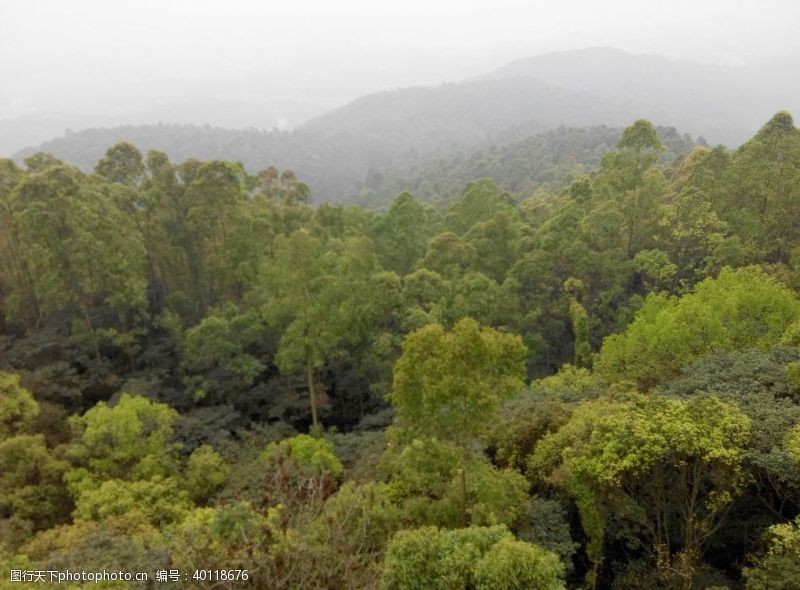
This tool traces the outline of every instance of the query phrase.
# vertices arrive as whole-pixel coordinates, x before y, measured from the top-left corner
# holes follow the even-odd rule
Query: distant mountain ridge
[[[702,134],[712,142],[734,146],[744,141],[778,110],[796,111],[800,105],[800,57],[790,56],[756,65],[740,66],[723,66],[673,60],[658,55],[633,55],[614,48],[594,48],[546,54],[514,61],[479,78],[483,80],[499,80],[522,77],[535,79],[579,91],[588,92],[601,99],[614,102],[623,100],[635,105],[641,116],[662,124],[672,125],[694,134]]]
[[[17,158],[41,150],[90,169],[110,144],[127,139],[142,149],[161,148],[177,161],[191,157],[240,160],[253,171],[272,165],[292,169],[308,181],[316,201],[335,201],[347,198],[377,172],[408,168],[416,163],[518,141],[560,127],[625,126],[639,118],[647,118],[657,125],[673,126],[694,136],[702,135],[710,142],[736,146],[779,110],[800,111],[800,78],[792,73],[800,70],[800,59],[788,58],[755,68],[704,65],[675,61],[658,56],[632,55],[616,49],[598,48],[555,53],[519,60],[474,79],[432,87],[408,88],[367,95],[315,118],[291,132],[223,129],[182,125],[154,125],[83,131],[21,151]]]

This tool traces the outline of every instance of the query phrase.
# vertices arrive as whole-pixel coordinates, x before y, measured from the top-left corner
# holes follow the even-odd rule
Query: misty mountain
[[[320,132],[305,129],[288,132],[251,129],[229,129],[207,126],[158,124],[154,125],[133,125],[69,132],[64,136],[18,152],[14,157],[18,160],[39,151],[48,152],[87,171],[92,169],[110,146],[121,141],[131,142],[143,152],[152,149],[164,151],[174,163],[193,158],[203,160],[222,159],[242,162],[250,172],[255,172],[273,166],[283,169],[291,169],[310,186],[315,202],[342,200],[356,183],[362,180],[370,169],[385,166],[394,160],[394,154],[382,143],[352,134],[339,134],[328,136]]]
[[[318,116],[291,132],[170,125],[127,126],[78,132],[22,151],[18,157],[42,150],[90,170],[110,145],[123,139],[143,149],[164,149],[175,162],[188,158],[240,160],[254,172],[270,165],[292,169],[309,183],[316,201],[338,201],[368,190],[379,190],[381,201],[387,189],[410,175],[405,172],[434,159],[449,159],[461,153],[468,161],[474,151],[512,144],[562,126],[573,127],[605,126],[622,128],[640,117],[734,148],[778,110],[800,111],[800,83],[792,68],[800,61],[788,58],[755,67],[711,66],[669,60],[658,56],[632,55],[618,50],[599,48],[553,53],[511,63],[476,79],[430,87],[408,88],[371,94]],[[219,127],[237,127],[236,123],[261,117],[261,130],[276,122],[235,104],[218,104]],[[190,108],[165,119],[183,116],[190,120]]]
[[[296,127],[326,110],[326,106],[320,103],[290,99],[264,101],[258,103],[239,100],[205,98],[188,101],[164,101],[156,106],[139,110],[118,110],[114,112],[97,112],[93,114],[62,112],[64,113],[32,113],[0,120],[0,155],[8,155],[32,145],[36,145],[65,134],[69,130],[78,130],[135,125],[149,125],[162,123],[183,125],[203,122],[211,126],[234,129],[285,130]]]
[[[635,118],[647,118],[656,123],[673,125],[692,134],[703,135],[712,143],[722,143],[733,147],[743,142],[776,112],[782,110],[797,111],[800,106],[800,57],[785,57],[754,65],[718,66],[673,60],[653,55],[634,55],[612,48],[589,49],[552,53],[516,61],[482,76],[482,81],[528,78],[580,92],[588,93],[606,102],[633,105]]]
[[[360,204],[372,207],[388,207],[394,197],[402,191],[408,191],[425,202],[452,202],[461,194],[467,184],[480,178],[490,178],[503,187],[522,195],[530,195],[540,188],[550,189],[566,185],[569,181],[598,167],[604,154],[614,149],[624,129],[602,126],[577,128],[564,126],[508,143],[495,144],[487,147],[457,152],[448,157],[421,158],[412,163],[383,170],[372,170],[358,188],[354,200]],[[666,148],[659,158],[666,164],[687,153],[698,143],[687,134],[680,135],[673,127],[657,127],[657,135]]]
[[[310,121],[303,128],[331,135],[348,133],[379,140],[398,152],[428,153],[495,142],[499,135],[523,126],[525,134],[548,129],[558,125],[583,126],[602,124],[617,126],[629,123],[634,104],[627,101],[599,99],[588,92],[554,86],[529,77],[514,77],[461,82],[426,88],[411,88],[368,95]]]
[[[800,107],[800,58],[785,58],[753,66],[718,66],[671,60],[660,56],[634,55],[612,48],[592,48],[583,50],[556,52],[516,61],[475,79],[429,88],[406,89],[369,95],[308,122],[305,127],[331,132],[353,132],[390,141],[399,148],[476,143],[521,125],[529,131],[552,128],[556,126],[626,125],[638,118],[645,118],[658,125],[674,126],[693,135],[703,135],[709,142],[734,147],[750,136],[778,110],[797,111]]]

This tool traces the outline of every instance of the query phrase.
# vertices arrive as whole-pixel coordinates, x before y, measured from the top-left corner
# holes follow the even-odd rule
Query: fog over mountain
[[[763,99],[781,97],[776,87],[761,85],[782,78],[788,94],[796,80],[796,60],[777,61],[780,56],[800,55],[800,39],[796,34],[797,4],[789,0],[776,0],[769,3],[677,0],[671,3],[643,3],[638,1],[535,3],[510,0],[495,3],[411,0],[395,5],[348,0],[331,4],[315,0],[295,5],[232,0],[223,9],[213,0],[72,1],[38,0],[34,2],[0,2],[0,155],[6,155],[75,130],[133,124],[187,124],[267,130],[295,128],[312,118],[370,93],[413,87],[425,87],[477,78],[493,71],[495,77],[525,70],[550,86],[584,91],[620,105],[636,103],[655,87],[663,96],[655,103],[641,104],[641,111],[678,119],[658,123],[690,128],[706,113],[743,123],[728,138],[713,121],[697,133],[719,134],[718,141],[741,141],[769,112],[749,117],[752,97],[727,96],[725,105],[708,102],[722,89],[742,86],[716,67],[705,71],[703,65],[730,66],[730,76],[759,83]],[[615,47],[632,54],[665,56],[654,70],[645,60],[631,71],[619,55],[608,74],[586,61],[560,69],[559,60],[572,60],[568,53],[555,60],[550,54],[589,47]],[[644,72],[648,83],[637,90],[619,83],[619,73]],[[695,97],[698,80],[711,90]],[[693,108],[688,114],[680,111],[682,104]]]
[[[800,113],[800,80],[792,73],[800,70],[800,60],[789,58],[770,60],[759,67],[709,65],[649,55],[637,55],[610,48],[592,48],[541,55],[517,61],[460,82],[398,89],[369,94],[317,116],[293,130],[287,129],[289,113],[294,121],[310,118],[318,104],[264,103],[260,107],[231,101],[201,101],[138,114],[122,127],[111,122],[93,131],[76,132],[20,151],[17,158],[44,150],[90,171],[109,146],[118,141],[130,141],[143,150],[162,149],[177,163],[188,158],[240,160],[253,172],[271,165],[294,170],[309,184],[316,201],[340,201],[370,186],[378,175],[398,178],[395,169],[412,167],[433,156],[446,158],[493,146],[501,146],[561,127],[625,126],[640,117],[714,144],[736,147],[779,110]],[[192,126],[207,111],[214,113],[210,126]],[[171,124],[146,125],[150,116]]]

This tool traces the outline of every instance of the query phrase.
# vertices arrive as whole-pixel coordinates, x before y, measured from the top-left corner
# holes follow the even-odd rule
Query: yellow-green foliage
[[[327,522],[335,523],[341,534],[339,542],[364,550],[381,552],[390,537],[396,531],[405,515],[402,509],[392,501],[391,487],[383,482],[371,482],[361,485],[348,481],[332,496],[327,500],[323,514]]]
[[[0,441],[8,437],[28,431],[39,413],[39,406],[30,392],[21,386],[19,376],[0,371]]]
[[[267,517],[252,508],[249,504],[242,502],[235,502],[216,508],[197,508],[187,514],[180,523],[170,528],[167,536],[176,566],[188,571],[196,569],[229,569],[233,568],[250,569],[266,559],[265,553],[269,550],[268,536],[270,532],[270,527]],[[209,581],[209,585],[213,585],[214,581]]]
[[[303,467],[309,468],[318,474],[328,472],[338,479],[343,473],[343,466],[335,454],[333,445],[328,441],[305,434],[301,434],[294,437],[283,440],[277,443],[270,443],[262,454],[266,460],[284,454],[294,460]]]
[[[464,458],[462,450],[451,443],[434,439],[417,440],[393,452],[389,452],[383,457],[381,468],[388,478],[390,492],[393,498],[401,506],[405,520],[417,525],[434,524],[439,526],[452,527],[459,526],[463,502],[468,522],[475,525],[513,524],[527,512],[527,482],[521,474],[512,470],[501,470],[492,466],[485,457],[477,455]],[[461,468],[466,470],[462,480]],[[466,483],[466,491],[462,487],[462,483]]]
[[[744,570],[747,590],[796,590],[800,577],[800,518],[796,518],[793,522],[771,526],[765,536],[768,541],[767,551],[753,557],[753,566]]]
[[[175,473],[177,465],[176,446],[172,443],[173,425],[178,415],[176,411],[164,404],[156,403],[144,397],[123,394],[114,406],[101,402],[80,417],[73,419],[72,424],[76,432],[76,439],[70,450],[71,456],[80,464],[85,465],[85,473],[72,473],[71,482],[87,476],[96,481],[115,478],[126,479],[144,479],[158,475],[166,477]]]
[[[786,450],[792,457],[795,461],[800,462],[800,423],[787,433],[784,443],[784,446]]]
[[[57,526],[41,532],[21,547],[20,554],[29,558],[30,569],[39,570],[101,571],[152,572],[170,567],[164,538],[159,530],[151,524],[138,512],[131,512],[121,517],[113,517],[100,521],[78,521],[74,524]],[[59,586],[71,590],[88,590],[93,587],[102,590],[113,590],[120,587],[120,582],[80,582],[63,584]],[[131,590],[145,590],[147,584],[131,582],[125,586]]]
[[[113,407],[102,402],[71,422],[77,436],[68,450],[75,466],[66,473],[65,479],[75,500],[74,518],[98,520],[138,511],[155,525],[179,521],[193,506],[193,502],[204,502],[223,486],[230,472],[220,455],[207,445],[200,446],[188,459],[185,471],[178,455],[179,445],[173,442],[173,425],[178,413],[165,404],[156,403],[144,397],[123,394]]]
[[[479,326],[473,319],[462,319],[449,333],[439,324],[428,325],[409,335],[405,341],[402,355],[395,365],[393,388],[389,398],[396,411],[396,425],[409,432],[456,441],[463,444],[483,430],[502,402],[519,392],[524,384],[525,369],[524,365],[525,347],[519,337]]]
[[[201,445],[189,457],[184,475],[183,485],[188,492],[192,500],[198,503],[205,502],[224,486],[230,474],[230,469],[220,454],[215,451],[210,445]]]
[[[488,550],[474,566],[475,589],[480,590],[561,590],[566,587],[561,579],[564,567],[556,555],[535,545],[510,538],[502,538]]]
[[[613,335],[606,338],[595,365],[597,371],[612,380],[633,379],[643,388],[649,388],[657,383],[677,374],[681,368],[718,349],[770,348],[780,342],[788,326],[800,317],[800,301],[791,291],[757,268],[749,267],[734,270],[727,268],[722,270],[717,278],[709,278],[698,284],[693,292],[680,298],[672,298],[659,294],[650,294],[624,334]]]
[[[148,480],[127,481],[116,479],[104,481],[99,487],[83,491],[76,499],[76,508],[73,515],[76,520],[102,520],[111,516],[121,516],[132,511],[137,511],[145,515],[149,522],[159,525],[180,520],[191,506],[188,495],[180,486],[177,478],[156,476]]]
[[[0,514],[9,513],[23,519],[30,520],[36,528],[50,526],[64,517],[70,506],[70,501],[62,480],[69,465],[46,447],[44,435],[19,435],[0,442]]]
[[[559,590],[565,588],[562,578],[564,569],[557,556],[537,546],[516,540],[504,526],[482,527],[473,526],[465,529],[447,530],[430,527],[401,531],[393,537],[387,548],[381,585],[382,590],[456,590],[472,588],[483,590],[523,590]]]
[[[541,443],[532,457],[535,466],[552,470],[558,449],[563,460],[555,479],[576,501],[589,542],[588,551],[594,561],[601,559],[605,532],[613,525],[616,534],[627,537],[648,547],[669,546],[668,530],[681,531],[681,538],[694,540],[697,545],[683,547],[683,551],[694,559],[701,543],[711,534],[723,511],[742,489],[746,480],[743,468],[743,457],[750,433],[750,421],[736,406],[708,396],[693,398],[687,401],[643,396],[609,411],[590,412],[594,404],[583,411],[578,410],[562,429]],[[647,527],[652,522],[667,523],[660,528]]]

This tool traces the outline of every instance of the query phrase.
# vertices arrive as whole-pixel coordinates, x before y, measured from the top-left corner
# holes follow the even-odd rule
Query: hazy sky
[[[480,73],[511,60],[549,51],[596,46],[613,46],[636,53],[652,53],[718,63],[750,62],[774,55],[800,53],[800,37],[797,33],[800,4],[795,0],[734,1],[730,0],[509,1],[361,0],[298,1],[202,0],[0,0],[0,119],[36,112],[61,111],[117,113],[196,98],[240,99],[256,103],[267,99],[286,98],[331,106],[372,90],[453,80]]]

